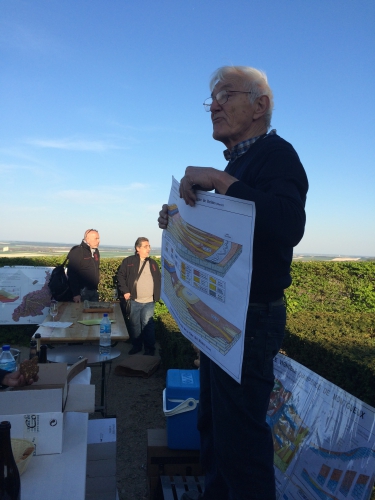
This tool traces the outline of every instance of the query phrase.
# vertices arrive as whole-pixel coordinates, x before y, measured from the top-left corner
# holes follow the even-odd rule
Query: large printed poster
[[[366,500],[370,498],[375,476],[375,409],[364,403],[293,360],[278,353],[274,361],[275,384],[271,397],[267,419],[272,430],[274,445],[274,458],[278,500]]]
[[[169,218],[167,230],[163,231],[162,248],[162,298],[178,324],[182,333],[188,338],[202,351],[238,382],[241,378],[245,328],[252,270],[252,253],[255,216],[255,203],[212,193],[198,191],[196,205],[190,208],[179,196],[179,183],[173,179],[168,206]]]
[[[48,286],[51,271],[51,267],[15,266],[0,268],[0,324],[38,324],[42,322],[47,314],[51,299],[51,295]]]

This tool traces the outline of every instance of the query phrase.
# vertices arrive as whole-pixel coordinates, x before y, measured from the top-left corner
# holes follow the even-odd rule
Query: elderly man
[[[206,472],[204,496],[185,493],[181,499],[228,500],[274,500],[276,495],[273,465],[273,441],[270,427],[266,424],[266,414],[274,382],[273,359],[280,347],[283,339],[286,316],[283,292],[291,284],[290,267],[293,249],[303,237],[305,222],[304,208],[308,186],[306,174],[296,152],[290,144],[277,135],[275,129],[268,133],[273,107],[273,96],[265,74],[252,67],[220,67],[213,75],[210,83],[211,95],[204,103],[205,110],[211,112],[214,139],[222,142],[227,147],[223,154],[229,162],[224,171],[202,167],[188,167],[180,184],[180,196],[193,208],[196,200],[196,189],[213,190],[221,194],[255,202],[256,212],[253,251],[253,269],[247,318],[241,384],[235,381],[202,352],[200,360],[200,376],[201,386],[198,425],[201,436],[201,459]],[[168,223],[167,206],[164,204],[159,217],[159,227],[165,229]]]
[[[67,275],[74,302],[78,303],[85,300],[94,301],[99,301],[99,296],[97,291],[100,275],[99,276],[100,254],[98,248],[100,241],[99,232],[95,229],[89,229],[84,232],[84,237],[80,245],[73,247],[68,254],[69,262],[67,268]]]
[[[129,318],[130,334],[131,341],[133,346],[129,352],[130,355],[136,354],[142,350],[142,346],[144,346],[144,354],[153,356],[155,352],[155,336],[153,316],[154,312],[154,303],[160,299],[161,279],[160,270],[157,262],[149,257],[151,248],[148,239],[144,237],[139,237],[135,243],[135,254],[124,259],[117,273],[117,277],[120,294],[126,301],[131,300],[131,310]]]

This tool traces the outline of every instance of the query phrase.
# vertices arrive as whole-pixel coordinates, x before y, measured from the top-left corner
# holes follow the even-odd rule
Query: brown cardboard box
[[[153,500],[160,475],[167,476],[199,476],[203,475],[202,468],[200,462],[200,454],[199,450],[173,450],[167,447],[167,433],[166,429],[148,429],[147,466],[147,472],[149,488],[149,499]]]
[[[34,443],[36,455],[62,453],[64,417],[66,411],[93,412],[95,408],[95,386],[86,384],[70,384],[71,380],[87,366],[87,358],[80,361],[67,370],[67,363],[49,363],[39,365],[39,380],[30,386],[26,386],[17,390],[9,390],[0,393],[0,414],[1,420],[10,420],[12,427],[12,437],[26,439]]]
[[[117,496],[116,461],[116,418],[109,419],[99,419],[89,420],[88,425],[87,467],[86,472],[86,495],[85,500],[116,500]]]

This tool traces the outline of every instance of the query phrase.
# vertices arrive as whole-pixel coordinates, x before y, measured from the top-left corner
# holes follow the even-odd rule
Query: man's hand
[[[125,295],[124,293],[124,298],[125,300],[129,300],[129,299],[131,295],[130,293],[126,293]]]
[[[186,204],[194,207],[196,200],[196,190],[210,191],[214,189],[221,194],[225,194],[230,185],[237,181],[237,179],[224,172],[218,170],[211,167],[194,167],[190,166],[186,168],[185,175],[180,182],[180,197],[184,199]]]
[[[12,387],[19,387],[27,385],[31,385],[33,382],[38,380],[38,376],[35,376],[35,380],[33,379],[28,380],[30,381],[25,381],[25,379],[23,375],[22,376],[19,370],[16,371],[11,373],[6,374],[1,382],[4,385]]]
[[[168,206],[169,205],[165,204],[162,206],[162,210],[159,213],[158,224],[159,222],[159,228],[162,229],[167,229],[168,221]]]
[[[80,303],[81,301],[81,295],[77,295],[73,297],[73,301],[76,303]]]

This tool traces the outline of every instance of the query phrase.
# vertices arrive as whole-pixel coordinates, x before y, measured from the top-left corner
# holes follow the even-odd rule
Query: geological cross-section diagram
[[[219,237],[195,227],[183,220],[179,212],[177,205],[173,204],[168,206],[168,231],[177,252],[181,258],[202,269],[219,276],[223,277],[242,252],[242,245]]]
[[[164,283],[165,291],[175,310],[184,323],[192,330],[200,335],[220,352],[225,355],[239,339],[242,331],[236,327],[214,311],[208,306],[196,295],[192,291],[185,287],[178,277],[173,263],[164,258]]]

